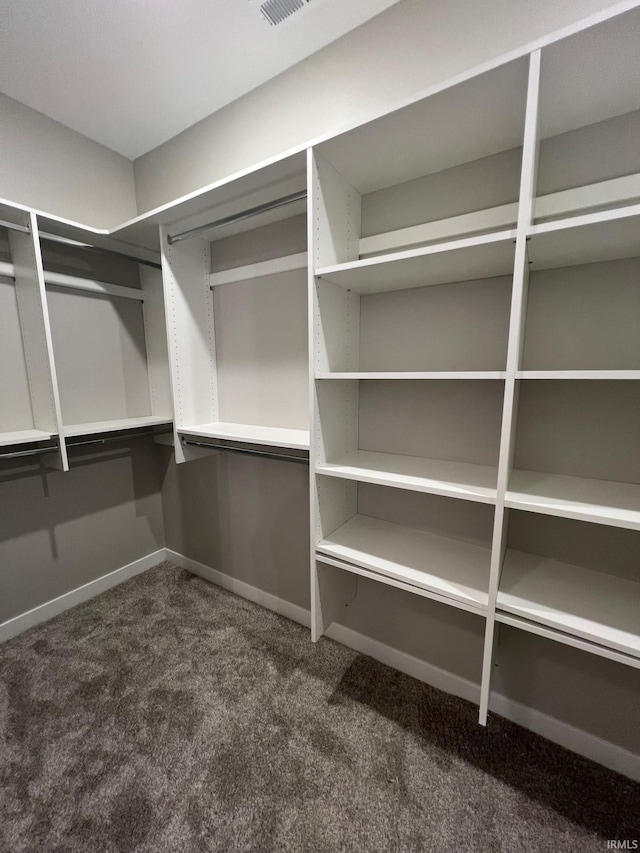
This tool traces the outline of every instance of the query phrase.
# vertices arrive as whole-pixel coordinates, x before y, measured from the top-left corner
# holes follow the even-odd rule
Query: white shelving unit
[[[48,313],[51,319],[53,343],[58,371],[64,435],[66,439],[171,425],[172,411],[169,383],[166,332],[160,269],[113,257],[86,255],[76,249],[43,243],[43,252],[51,256],[48,264],[66,268],[100,266],[104,275],[116,280],[106,282],[56,271],[45,274]]]
[[[479,722],[486,723],[494,658],[499,652],[498,624],[507,624],[637,668],[640,657],[640,455],[640,149],[636,144],[640,127],[640,58],[632,35],[640,30],[640,11],[636,10],[455,86],[317,146],[309,156],[310,232],[310,323],[313,343],[312,514],[312,637],[316,640],[357,596],[357,578],[364,577],[470,610],[486,621]],[[544,522],[588,526],[595,543],[611,535],[636,536],[624,553],[635,555],[623,570],[555,555],[547,540],[521,534],[523,525],[536,531]],[[448,519],[446,533],[398,523],[395,501],[406,492],[443,502],[433,517]],[[484,507],[493,513],[493,528],[483,543],[470,542],[462,507]],[[366,489],[385,489],[372,508]]]
[[[193,439],[219,448],[235,444],[250,445],[265,453],[282,449],[309,451],[307,304],[306,202],[302,199],[250,216],[245,214],[305,191],[304,160],[295,158],[246,177],[242,194],[223,186],[209,194],[208,207],[197,214],[160,226],[175,420],[176,461],[182,462],[197,458],[207,451],[193,445]],[[172,238],[195,229],[198,233],[184,240]]]
[[[309,157],[312,265],[310,292],[314,377],[312,536],[318,553],[312,555],[312,637],[317,639],[355,594],[348,575],[399,584],[404,589],[485,617],[488,609],[491,562],[491,528],[485,525],[485,543],[469,542],[463,505],[495,507],[498,497],[498,466],[507,359],[527,80],[527,62],[511,63],[317,147]],[[404,492],[427,495],[440,502],[434,512],[460,524],[460,536],[393,523],[397,500]],[[365,511],[367,488],[387,486],[374,518]]]
[[[6,234],[7,256],[0,271],[0,446],[9,454],[18,452],[23,445],[53,446],[57,451],[46,455],[47,464],[62,470],[69,468],[62,428],[62,420],[50,325],[47,309],[43,267],[38,235],[38,223],[34,214],[0,205],[0,219],[8,226]]]

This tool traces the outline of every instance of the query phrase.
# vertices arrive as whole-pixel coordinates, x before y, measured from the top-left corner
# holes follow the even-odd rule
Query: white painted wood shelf
[[[309,449],[310,440],[308,431],[224,422],[213,422],[211,423],[179,428],[178,433],[183,435],[219,439],[259,445],[305,450]]]
[[[515,231],[509,230],[391,254],[318,268],[315,273],[317,277],[362,294],[384,292],[509,275],[513,274]]]
[[[505,498],[506,507],[631,529],[640,530],[640,485],[522,470],[513,470]]]
[[[606,658],[640,670],[640,658],[617,651],[605,646],[595,643],[546,625],[497,609],[495,617],[497,622],[563,644],[590,654]]]
[[[307,269],[308,257],[307,253],[303,252],[266,261],[211,273],[209,279],[210,287],[214,287],[246,281],[260,279],[266,279],[272,276],[294,271]]]
[[[516,378],[521,379],[544,380],[640,380],[640,370],[610,370],[545,370],[527,371],[529,370],[516,371]]]
[[[640,658],[640,583],[609,574],[510,549],[506,553],[497,599],[499,609],[534,621],[618,651]]]
[[[0,432],[0,447],[14,446],[28,443],[48,440],[55,437],[55,433],[34,429],[28,429],[26,430]]]
[[[433,593],[441,599],[443,597],[454,606],[458,603],[479,613],[487,609],[490,560],[490,548],[459,540],[451,539],[362,515],[355,515],[346,523],[318,543],[317,550],[322,554],[351,563]]]
[[[68,425],[64,426],[64,433],[65,437],[74,437],[126,430],[140,429],[140,428],[172,424],[171,418],[151,416],[127,418],[96,422]]]
[[[528,252],[532,270],[557,268],[640,256],[640,204],[627,207],[583,215],[532,226],[528,230]]]
[[[422,372],[317,372],[315,378],[319,380],[459,380],[477,379],[482,380],[505,380],[507,371],[424,371]]]
[[[363,450],[358,450],[335,460],[316,465],[316,472],[323,475],[439,495],[492,504],[496,501],[497,468],[487,466]]]

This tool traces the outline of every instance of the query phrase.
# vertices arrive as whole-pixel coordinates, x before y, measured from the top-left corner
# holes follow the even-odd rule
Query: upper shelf
[[[529,230],[529,257],[532,271],[634,257],[640,256],[640,203],[631,206],[583,215],[532,226]]]
[[[294,271],[307,269],[307,253],[303,252],[253,264],[212,273],[209,277],[209,283],[211,288],[224,285],[259,279],[266,279],[272,276]]]
[[[504,502],[507,507],[620,527],[640,530],[640,485],[521,470],[513,470]]]
[[[158,207],[120,226],[112,233],[114,237],[147,246],[158,251],[160,247],[159,242],[158,226],[163,225],[171,234],[196,228],[209,222],[227,217],[306,188],[306,154],[305,149],[275,157],[215,182],[201,189]],[[202,239],[208,240],[219,239],[306,212],[305,200],[214,231],[211,235],[203,234]]]
[[[508,230],[381,256],[316,269],[317,278],[325,279],[346,289],[366,294],[496,277],[513,274],[515,231]]]
[[[300,430],[221,422],[182,427],[178,430],[180,434],[199,437],[214,438],[252,444],[302,450],[308,450],[310,445],[309,431]]]
[[[497,608],[625,653],[640,657],[640,583],[520,551],[508,550],[505,557],[497,600]]]
[[[496,497],[497,469],[488,466],[370,451],[357,450],[340,458],[316,465],[316,472],[325,475],[400,488],[485,503],[495,503]]]
[[[34,429],[26,429],[17,431],[0,432],[0,447],[13,446],[23,444],[48,440],[54,437],[55,433]]]
[[[627,369],[615,370],[606,369],[600,370],[530,370],[516,371],[516,379],[548,380],[640,380],[640,370]]]
[[[93,422],[69,425],[64,425],[64,433],[65,437],[75,437],[127,430],[131,430],[154,426],[167,425],[171,425],[172,418],[153,416],[138,417],[118,419],[100,422]]]
[[[467,380],[471,379],[488,380],[504,380],[506,376],[506,371],[433,371],[411,372],[316,372],[315,378],[319,380],[398,380],[402,381],[409,380]]]

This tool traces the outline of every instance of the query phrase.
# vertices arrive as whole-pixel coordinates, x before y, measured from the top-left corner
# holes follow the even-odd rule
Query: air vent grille
[[[259,6],[263,16],[272,26],[276,26],[282,23],[292,15],[304,9],[313,0],[267,0]]]

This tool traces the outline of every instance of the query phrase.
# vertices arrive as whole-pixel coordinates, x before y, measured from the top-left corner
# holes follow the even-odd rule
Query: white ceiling
[[[0,0],[0,91],[132,159],[144,153],[305,58],[387,8],[399,0],[312,0],[309,6],[275,28],[264,21],[259,8],[261,0]]]

